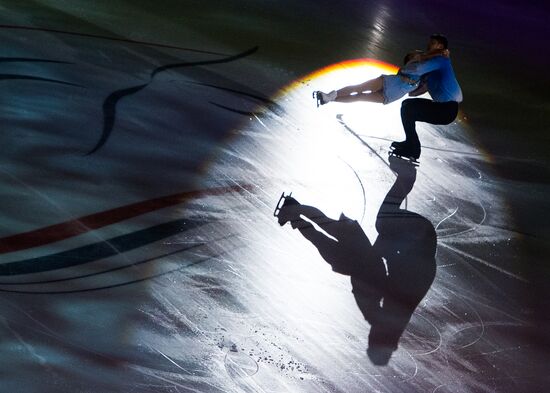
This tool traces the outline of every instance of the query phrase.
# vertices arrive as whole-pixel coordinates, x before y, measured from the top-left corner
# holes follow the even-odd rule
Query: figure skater
[[[380,103],[386,105],[397,100],[407,94],[417,89],[420,85],[421,77],[417,75],[410,75],[404,72],[400,69],[396,75],[383,75],[357,85],[346,86],[338,90],[334,90],[329,93],[324,93],[320,91],[314,92],[314,96],[317,100],[318,105],[323,105],[332,102],[338,102],[345,103],[361,101]],[[422,62],[437,56],[443,56],[448,57],[450,52],[446,49],[435,49],[427,52],[416,51],[408,53],[404,59],[404,65],[408,65],[415,62]]]

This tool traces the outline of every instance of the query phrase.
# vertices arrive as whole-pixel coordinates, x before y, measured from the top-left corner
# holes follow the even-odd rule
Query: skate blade
[[[408,156],[401,155],[397,153],[395,153],[395,150],[393,150],[389,152],[389,155],[392,156],[396,157],[405,161],[407,161],[411,163],[415,166],[419,166],[420,163],[416,158]]]
[[[318,91],[314,91],[312,94],[312,97],[315,99],[317,108],[320,106],[320,100],[319,96]]]
[[[283,205],[286,198],[291,196],[292,195],[292,191],[291,193],[287,195],[283,192],[275,208],[274,213],[273,212],[274,217],[278,217],[280,211]]]

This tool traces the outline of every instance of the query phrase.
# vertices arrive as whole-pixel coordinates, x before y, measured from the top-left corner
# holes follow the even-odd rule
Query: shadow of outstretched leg
[[[357,221],[351,219],[342,214],[338,220],[330,218],[316,207],[299,204],[294,198],[295,203],[290,206],[287,212],[284,205],[279,215],[288,213],[293,228],[298,229],[301,234],[315,246],[325,261],[331,265],[333,271],[346,275],[360,274],[364,275],[368,272],[374,283],[385,279],[385,270],[381,258],[375,255],[370,241]]]
[[[338,220],[332,219],[315,207],[300,204],[295,198],[287,197],[279,211],[278,218],[281,226],[288,222],[316,247],[323,259],[331,265],[333,271],[350,276],[353,294],[357,304],[365,319],[371,325],[367,354],[372,362],[377,365],[384,365],[388,363],[414,311],[431,286],[435,276],[435,265],[436,233],[432,223],[419,214],[400,208],[401,204],[412,189],[416,178],[416,168],[412,163],[390,156],[390,167],[397,175],[396,181],[386,196],[378,212],[376,226],[379,236],[373,246],[357,221],[351,219],[342,214]]]

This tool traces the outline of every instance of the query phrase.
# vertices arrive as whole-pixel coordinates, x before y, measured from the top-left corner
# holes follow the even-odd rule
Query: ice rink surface
[[[0,170],[3,217],[0,227],[0,392],[477,392],[544,392],[550,384],[548,318],[550,180],[547,59],[549,7],[530,2],[517,7],[500,2],[299,1],[204,1],[27,1],[0,4],[2,156]],[[399,102],[384,106],[370,103],[315,105],[311,92],[332,89],[396,71],[405,52],[425,48],[430,33],[447,33],[453,64],[465,98],[456,121],[448,126],[417,125],[423,148],[419,166],[388,155],[390,142],[403,139]],[[301,203],[303,227],[280,226],[273,212],[282,193],[289,193]],[[347,268],[360,264],[362,273],[348,273]]]

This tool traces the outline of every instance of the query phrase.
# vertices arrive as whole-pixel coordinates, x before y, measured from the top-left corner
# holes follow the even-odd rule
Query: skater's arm
[[[428,90],[428,88],[427,83],[423,82],[421,82],[419,86],[414,90],[410,92],[409,93],[408,95],[412,97],[415,97],[423,94],[427,92]]]
[[[424,53],[420,53],[412,60],[420,62],[428,60],[438,56],[449,57],[450,57],[450,53],[448,49],[434,49],[434,50]]]
[[[437,56],[430,59],[420,62],[410,62],[405,66],[401,68],[399,72],[403,74],[414,76],[421,76],[430,72],[440,69],[443,65],[446,59],[442,56]]]

